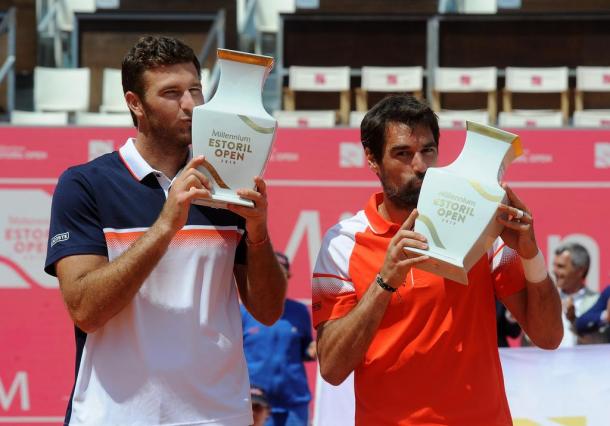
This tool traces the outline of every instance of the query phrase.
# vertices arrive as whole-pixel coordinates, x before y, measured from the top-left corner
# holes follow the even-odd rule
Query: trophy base
[[[438,275],[464,285],[468,285],[468,277],[467,272],[461,260],[443,255],[437,252],[433,252],[428,250],[422,250],[414,248],[405,248],[404,250],[407,252],[420,255],[426,255],[430,257],[428,260],[417,264],[415,268],[422,270]]]
[[[253,201],[242,198],[235,194],[225,193],[214,193],[210,199],[196,199],[191,203],[195,204],[209,207],[223,209],[227,209],[227,205],[231,204],[253,208],[254,206]]]

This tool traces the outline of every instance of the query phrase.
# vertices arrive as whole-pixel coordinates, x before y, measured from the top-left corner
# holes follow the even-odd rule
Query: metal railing
[[[214,49],[214,45],[218,48],[225,48],[225,34],[226,14],[223,8],[217,12],[217,13],[211,28],[208,33],[208,36],[198,56],[198,58],[201,64],[206,63],[210,56],[216,58],[216,49]],[[217,86],[220,76],[220,70],[218,61],[216,60],[210,73],[210,77],[206,89],[205,87],[204,99],[209,100],[212,96]]]
[[[258,0],[246,0],[244,10],[243,19],[238,24],[239,48],[242,51],[249,51],[252,43],[256,43],[257,35],[255,16]]]
[[[53,61],[55,66],[60,67],[64,65],[66,52],[70,51],[69,47],[64,48],[64,42],[69,40],[69,31],[61,28],[59,14],[73,13],[66,0],[36,0],[36,6],[37,28],[38,35],[41,40],[48,40],[52,41]]]
[[[7,33],[7,56],[0,68],[0,84],[6,79],[7,83],[7,109],[9,116],[15,108],[15,73],[16,51],[16,11],[14,7],[11,7],[4,15],[0,23],[0,34]]]

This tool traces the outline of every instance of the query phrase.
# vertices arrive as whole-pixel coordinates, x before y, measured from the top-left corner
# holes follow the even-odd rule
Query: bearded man
[[[381,181],[383,192],[372,195],[363,211],[331,228],[324,238],[313,275],[312,290],[313,323],[317,330],[317,344],[321,375],[329,384],[338,385],[353,371],[355,375],[356,424],[376,426],[416,425],[511,426],[512,421],[505,393],[497,345],[495,305],[496,296],[506,306],[536,345],[549,349],[556,348],[562,339],[561,306],[558,294],[548,275],[535,238],[532,213],[506,184],[509,203],[499,205],[496,219],[505,226],[501,239],[491,252],[483,256],[469,272],[469,285],[465,286],[417,268],[419,263],[429,260],[427,255],[409,255],[403,248],[428,249],[426,238],[413,230],[419,193],[427,168],[436,165],[439,145],[439,129],[436,115],[427,105],[410,96],[397,95],[385,98],[367,113],[361,124],[361,139],[369,165]]]

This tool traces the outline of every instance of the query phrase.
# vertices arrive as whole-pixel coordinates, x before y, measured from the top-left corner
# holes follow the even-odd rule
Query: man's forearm
[[[318,328],[317,353],[322,377],[328,382],[334,385],[342,383],[347,377],[362,361],[375,335],[393,294],[372,283],[355,308],[350,311],[345,317],[329,321]]]
[[[270,241],[268,239],[261,244],[249,244],[247,253],[247,288],[245,294],[242,294],[243,302],[251,314],[259,321],[268,325],[272,324],[281,317],[286,293],[287,282],[286,277],[276,258]]]
[[[151,272],[165,253],[174,234],[171,229],[158,221],[145,233],[126,251],[113,261],[78,278],[75,293],[77,297],[71,301],[79,306],[74,309],[70,309],[77,325],[86,332],[92,332],[99,328],[123,309],[133,298]]]
[[[558,292],[548,275],[545,280],[539,283],[533,283],[527,282],[526,286],[527,298],[527,307],[526,311],[527,331],[528,335],[537,346],[547,349],[553,349],[557,347],[561,341],[563,336],[562,313],[561,301]]]

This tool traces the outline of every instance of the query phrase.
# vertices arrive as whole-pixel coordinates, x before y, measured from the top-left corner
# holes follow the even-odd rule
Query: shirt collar
[[[372,231],[376,234],[381,235],[385,234],[391,231],[394,233],[399,229],[400,225],[396,224],[385,219],[379,212],[379,206],[383,201],[383,192],[372,194],[365,208],[365,213]]]
[[[119,149],[119,154],[123,162],[130,172],[138,181],[142,181],[148,174],[156,172],[143,158],[135,146],[133,138],[129,138],[125,144]]]
[[[584,297],[587,292],[587,288],[586,287],[582,287],[581,289],[574,293],[570,294],[565,293],[562,289],[561,292],[563,298],[571,297],[574,299],[579,299],[583,297]]]
[[[142,181],[147,176],[152,173],[158,178],[165,174],[151,167],[141,155],[135,146],[134,139],[130,137],[123,146],[119,150],[120,157],[127,168],[130,172],[138,181]],[[192,147],[189,147],[189,154],[186,163],[190,161],[192,157]],[[180,174],[181,169],[176,176]]]

